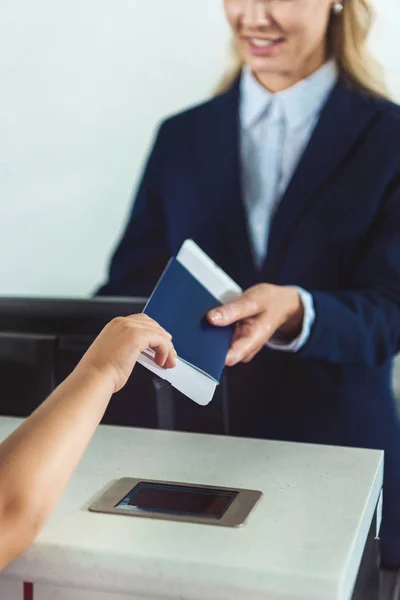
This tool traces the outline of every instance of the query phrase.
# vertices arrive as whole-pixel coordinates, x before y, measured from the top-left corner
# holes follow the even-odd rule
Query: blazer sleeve
[[[375,366],[383,364],[395,356],[400,350],[400,175],[388,192],[372,230],[365,245],[356,273],[353,290],[337,291],[311,291],[313,297],[315,310],[315,320],[309,340],[297,354],[308,359],[319,359],[336,364],[361,365]]]
[[[108,282],[98,290],[97,295],[120,296],[149,296],[152,291],[168,260],[169,255],[163,209],[159,191],[162,163],[161,156],[164,125],[158,131],[154,145],[150,153],[137,193],[126,229],[112,258],[109,270]]]

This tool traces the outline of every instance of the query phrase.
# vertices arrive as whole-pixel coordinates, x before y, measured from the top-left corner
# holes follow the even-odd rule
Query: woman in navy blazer
[[[227,361],[236,377],[234,389],[241,391],[240,401],[247,406],[252,394],[238,385],[251,379],[257,400],[257,426],[251,434],[297,441],[385,449],[384,509],[381,532],[383,565],[400,567],[400,430],[391,384],[393,358],[400,348],[400,113],[398,107],[386,99],[384,89],[373,76],[363,48],[369,25],[367,0],[265,0],[225,0],[225,10],[233,29],[240,63],[219,96],[166,121],[160,128],[142,180],[127,229],[112,260],[109,281],[99,293],[118,295],[149,295],[169,258],[176,254],[185,238],[192,238],[246,291],[239,301],[208,316],[215,325],[237,323],[236,336]],[[338,77],[328,94],[280,198],[271,196],[270,186],[264,186],[270,213],[265,257],[257,263],[252,240],[258,220],[253,218],[253,232],[246,196],[241,120],[242,67],[272,98],[312,77],[329,58],[338,68]],[[279,119],[268,124],[264,138],[279,145],[283,129],[272,129]],[[266,152],[266,171],[274,173],[271,153]],[[289,149],[301,145],[294,132]],[[296,104],[288,109],[295,122]]]

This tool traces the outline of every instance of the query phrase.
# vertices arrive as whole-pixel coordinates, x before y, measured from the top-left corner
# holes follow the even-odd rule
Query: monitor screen
[[[132,489],[115,507],[123,510],[139,512],[143,511],[147,512],[190,516],[214,519],[221,519],[238,494],[233,491],[216,489],[145,482],[141,482]]]

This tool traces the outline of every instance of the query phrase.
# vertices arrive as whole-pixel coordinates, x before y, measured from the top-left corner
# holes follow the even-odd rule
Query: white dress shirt
[[[307,78],[282,92],[272,93],[265,89],[254,77],[246,66],[243,70],[240,85],[240,123],[241,127],[240,144],[243,196],[255,264],[261,269],[267,254],[271,221],[310,139],[323,107],[338,79],[338,70],[334,61],[329,61]],[[300,336],[287,345],[275,339],[268,344],[271,348],[289,351],[297,351],[307,342],[315,317],[312,295],[298,287],[305,311],[303,326]]]

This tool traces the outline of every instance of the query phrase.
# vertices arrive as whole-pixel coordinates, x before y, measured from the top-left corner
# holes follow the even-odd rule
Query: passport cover
[[[233,326],[219,328],[211,325],[206,321],[206,315],[209,310],[222,304],[174,257],[168,264],[143,312],[155,320],[173,336],[173,342],[179,358],[206,374],[219,383],[233,335]]]

